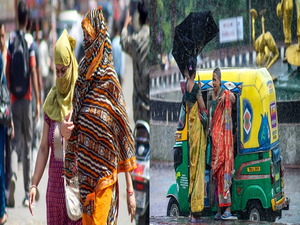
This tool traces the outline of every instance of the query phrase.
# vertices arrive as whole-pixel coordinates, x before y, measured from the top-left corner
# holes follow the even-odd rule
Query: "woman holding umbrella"
[[[206,11],[202,12],[191,12],[180,24],[175,27],[175,31],[172,54],[181,72],[187,79],[184,93],[187,104],[189,119],[189,152],[190,156],[189,187],[189,198],[191,213],[190,218],[190,222],[200,222],[199,218],[204,207],[204,193],[205,171],[205,156],[207,137],[207,112],[205,109],[204,102],[202,97],[199,76],[198,77],[198,86],[194,81],[196,74],[196,68],[197,60],[196,56],[200,54],[205,45],[210,41],[218,34],[219,30],[214,20],[210,11]]]
[[[212,166],[213,176],[215,187],[215,196],[217,201],[218,207],[218,211],[214,218],[216,220],[224,219],[228,219],[232,216],[230,207],[231,205],[231,200],[230,187],[232,183],[232,177],[234,173],[233,144],[232,128],[232,124],[231,115],[232,105],[235,101],[235,95],[228,90],[221,88],[221,72],[219,68],[215,68],[213,72],[213,85],[212,104],[212,108],[211,112],[212,120],[209,128],[209,132],[212,136]],[[221,217],[221,207],[225,207],[225,212]]]
[[[184,74],[187,79],[185,90],[186,105],[187,105],[189,117],[189,137],[190,159],[190,168],[189,191],[189,199],[191,211],[190,218],[189,217],[190,222],[200,222],[199,218],[204,207],[204,193],[205,169],[205,152],[206,148],[207,128],[207,114],[201,92],[201,89],[199,77],[198,78],[198,86],[194,81],[196,74],[196,67],[197,61],[196,57],[189,56],[187,61],[187,65],[185,71],[184,69]]]

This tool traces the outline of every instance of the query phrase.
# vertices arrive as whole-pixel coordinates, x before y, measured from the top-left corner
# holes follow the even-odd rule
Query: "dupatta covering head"
[[[56,43],[54,53],[54,60],[56,65],[59,64],[69,67],[65,73],[61,78],[56,77],[56,86],[52,87],[52,88],[46,98],[43,107],[44,111],[48,116],[51,119],[60,123],[65,117],[72,109],[72,102],[74,90],[75,83],[78,76],[78,65],[74,54],[74,50],[76,45],[76,41],[72,36],[68,37],[68,33],[65,29],[59,38]]]
[[[212,131],[212,165],[213,175],[217,182],[218,198],[218,202],[220,207],[226,207],[231,205],[230,187],[232,183],[232,177],[234,172],[233,151],[232,125],[231,112],[230,91],[224,91],[225,97],[225,106],[221,107],[219,103],[214,114],[212,121],[213,126]]]
[[[63,173],[69,182],[78,179],[78,183],[80,194],[84,213],[89,214],[93,211],[93,207],[88,207],[91,197],[95,190],[101,191],[115,183],[119,172],[131,171],[136,167],[134,143],[132,133],[126,111],[123,94],[113,66],[111,43],[101,8],[99,8],[89,10],[82,22],[82,27],[87,30],[92,38],[90,42],[85,42],[85,55],[79,65],[79,75],[75,87],[73,102],[73,110],[72,119],[75,126],[71,134],[67,148],[65,158],[65,165]]]

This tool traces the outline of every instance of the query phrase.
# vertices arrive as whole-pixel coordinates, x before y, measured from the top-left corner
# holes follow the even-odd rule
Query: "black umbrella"
[[[207,43],[215,37],[219,31],[219,30],[214,20],[210,11],[203,12],[191,12],[179,25],[175,27],[175,33],[174,37],[172,54],[183,76],[186,65],[187,60],[189,56],[196,57],[198,56]]]

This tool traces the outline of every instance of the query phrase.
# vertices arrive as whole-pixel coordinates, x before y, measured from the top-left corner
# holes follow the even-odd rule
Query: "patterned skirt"
[[[118,183],[119,182],[116,182],[108,187],[97,192],[97,191],[88,195],[87,194],[86,203],[90,200],[94,200],[95,203],[94,208],[90,216],[84,213],[82,215],[82,221],[84,225],[115,225],[117,224],[117,220],[119,201],[118,194],[119,196]]]

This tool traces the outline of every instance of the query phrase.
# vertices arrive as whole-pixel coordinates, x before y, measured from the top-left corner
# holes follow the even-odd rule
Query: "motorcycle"
[[[133,186],[135,195],[136,203],[136,213],[135,217],[137,225],[149,224],[149,184],[150,172],[149,174],[150,166],[150,153],[149,144],[150,132],[150,128],[149,124],[145,121],[141,120],[137,120],[134,131],[135,144],[136,154],[136,160],[137,168],[133,170],[132,174]]]

